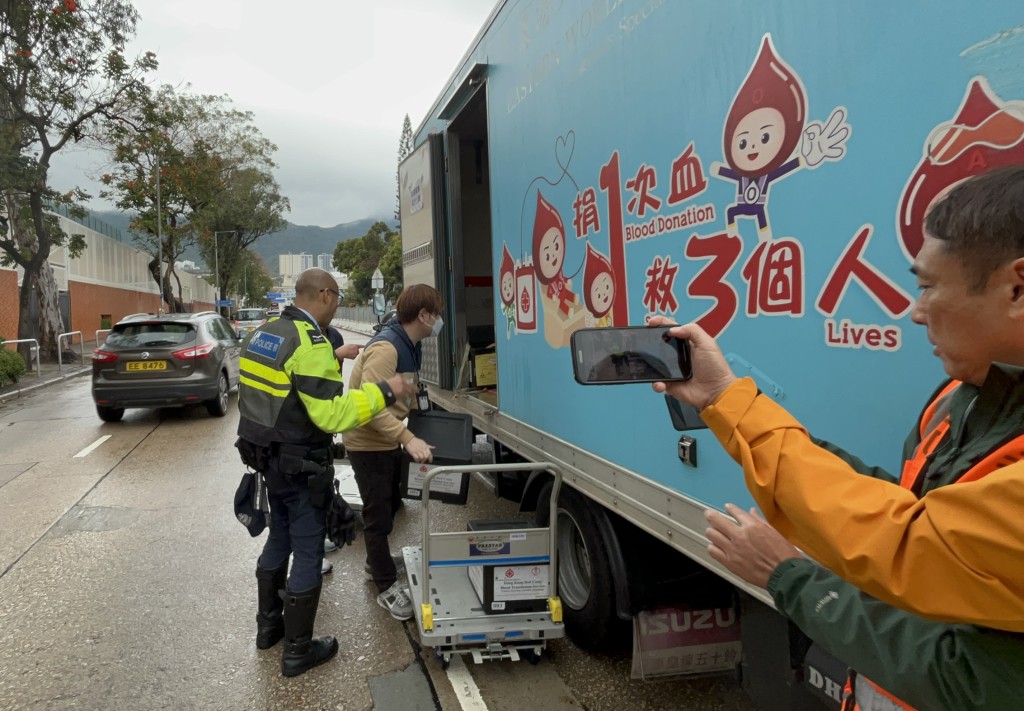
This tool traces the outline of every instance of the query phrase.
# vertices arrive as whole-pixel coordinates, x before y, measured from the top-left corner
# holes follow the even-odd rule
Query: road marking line
[[[102,444],[112,436],[110,435],[106,435],[101,437],[90,445],[79,452],[72,458],[81,458],[86,456]]]
[[[481,697],[479,690],[459,654],[453,654],[447,672],[448,679],[452,685],[463,711],[487,711],[488,707]]]

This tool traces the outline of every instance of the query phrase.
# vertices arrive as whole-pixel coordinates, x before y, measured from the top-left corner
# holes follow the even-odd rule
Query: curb
[[[0,404],[15,398],[23,396],[34,391],[59,382],[63,382],[70,379],[84,375],[91,372],[91,368],[82,367],[81,369],[75,371],[46,378],[34,383],[22,386],[18,386],[10,390],[0,392]]]
[[[372,329],[372,325],[361,322],[355,322],[339,320],[334,320],[331,325],[341,329],[357,333],[371,337],[375,335]]]

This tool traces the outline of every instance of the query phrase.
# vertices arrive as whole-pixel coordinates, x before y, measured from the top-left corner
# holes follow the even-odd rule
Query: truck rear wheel
[[[556,532],[558,548],[558,594],[562,601],[567,634],[580,646],[591,651],[610,651],[621,646],[627,636],[627,626],[616,614],[611,568],[603,537],[596,521],[592,506],[581,494],[563,485],[559,496]],[[542,488],[538,498],[536,518],[539,526],[548,526],[549,504],[554,482],[549,482]]]

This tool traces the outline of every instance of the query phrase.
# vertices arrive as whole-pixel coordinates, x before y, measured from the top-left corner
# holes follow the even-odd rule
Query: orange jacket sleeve
[[[884,601],[931,619],[975,624],[1024,633],[1024,462],[1013,464],[978,481],[939,488],[920,498],[898,485],[858,474],[838,457],[813,444],[803,426],[771,398],[759,394],[750,378],[735,383],[701,414],[728,453],[743,467],[746,484],[768,521],[797,546],[862,590]]]

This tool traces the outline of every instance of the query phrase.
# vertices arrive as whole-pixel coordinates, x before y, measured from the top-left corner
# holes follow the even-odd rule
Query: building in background
[[[317,267],[326,271],[333,271],[332,260],[332,255],[328,254],[319,254],[317,257]]]
[[[304,271],[314,266],[314,259],[313,255],[306,253],[298,254],[285,254],[279,255],[279,274],[283,277],[296,277]]]

